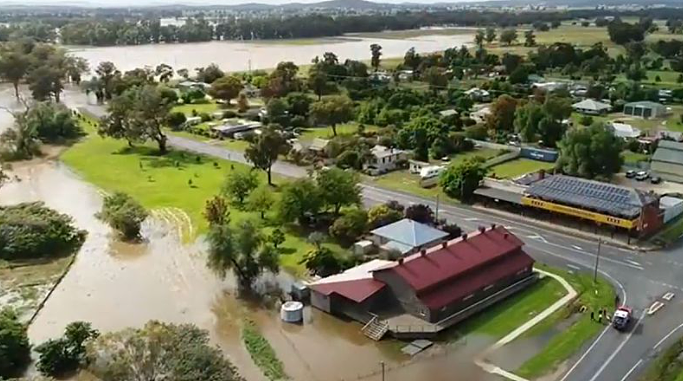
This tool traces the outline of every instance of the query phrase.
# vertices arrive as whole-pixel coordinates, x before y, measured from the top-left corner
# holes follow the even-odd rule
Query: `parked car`
[[[620,331],[624,331],[628,329],[631,320],[632,312],[631,308],[624,306],[620,306],[615,312],[612,320],[612,324],[614,328]]]
[[[628,178],[634,178],[636,175],[636,171],[634,170],[628,170],[625,175],[627,179]]]
[[[635,179],[638,181],[642,181],[646,180],[649,176],[649,173],[646,171],[640,171],[636,174]]]
[[[662,178],[658,176],[653,176],[652,178],[651,176],[650,182],[653,184],[658,184],[662,182]]]

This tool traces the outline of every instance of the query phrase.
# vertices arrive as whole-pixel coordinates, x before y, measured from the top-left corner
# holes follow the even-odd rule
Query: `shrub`
[[[408,206],[405,210],[404,217],[420,223],[429,224],[434,224],[434,214],[432,210],[428,205],[424,204],[415,204]]]
[[[79,248],[86,236],[86,231],[76,229],[73,225],[73,220],[68,216],[57,212],[44,206],[42,202],[26,203],[0,208],[0,258],[8,260],[60,255]]]
[[[207,122],[212,120],[212,117],[207,113],[205,112],[203,112],[199,114],[199,118],[200,117],[202,122]]]
[[[393,209],[387,205],[378,205],[371,208],[368,212],[368,226],[371,230],[397,221],[403,218],[402,212]]]
[[[230,110],[227,110],[223,112],[223,118],[225,119],[229,119],[237,117],[237,115],[234,111]]]
[[[483,125],[474,125],[476,126],[469,127],[465,129],[465,135],[468,139],[479,140],[484,140],[486,139],[488,135],[486,127]]]
[[[135,200],[130,196],[121,192],[116,192],[115,194],[105,197],[102,209],[98,216],[99,218],[108,223],[111,227],[119,232],[124,239],[132,239],[138,237],[140,232],[141,223],[147,218],[148,214],[146,210]]]
[[[333,224],[329,229],[330,236],[338,240],[342,245],[349,245],[355,241],[359,237],[364,234],[367,228],[368,216],[364,210],[358,209],[351,209],[335,220]]]
[[[177,130],[181,128],[186,121],[186,117],[184,113],[180,112],[173,112],[171,113],[170,113],[167,119],[168,124],[173,130]]]
[[[580,120],[580,124],[584,126],[589,126],[593,124],[594,120],[591,116],[585,115],[583,116],[582,116]]]
[[[38,370],[45,375],[59,377],[75,371],[86,362],[86,352],[85,345],[86,341],[99,336],[99,332],[91,327],[90,323],[80,322],[72,322],[65,329],[65,333],[62,338],[49,340],[36,348],[36,352],[40,354],[37,366]]]
[[[20,322],[17,314],[12,309],[6,308],[0,311],[0,379],[9,378],[18,374],[30,363],[30,346],[26,326]]]

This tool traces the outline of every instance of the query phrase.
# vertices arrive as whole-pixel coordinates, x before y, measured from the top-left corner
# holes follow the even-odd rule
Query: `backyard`
[[[554,169],[555,163],[544,162],[525,158],[519,158],[491,167],[489,171],[490,176],[503,179],[513,179],[531,172],[537,172],[542,169],[548,171]]]

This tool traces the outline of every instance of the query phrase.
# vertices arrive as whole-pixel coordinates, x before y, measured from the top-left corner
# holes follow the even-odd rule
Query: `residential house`
[[[408,155],[407,151],[398,149],[385,147],[386,146],[376,145],[370,150],[371,157],[363,167],[373,175],[377,175],[391,171],[395,169],[408,160]]]
[[[479,102],[490,102],[491,98],[490,93],[486,90],[475,87],[464,92],[464,94],[471,98],[473,100]]]
[[[385,252],[397,252],[403,255],[409,254],[417,251],[423,248],[432,246],[442,241],[448,237],[448,233],[442,231],[421,223],[406,218],[399,221],[378,228],[371,231],[371,239],[375,245]]]
[[[667,110],[665,106],[659,103],[654,102],[650,101],[641,101],[639,102],[635,102],[627,103],[624,107],[623,113],[627,115],[638,117],[645,119],[654,118],[659,118],[664,116],[667,114]]]
[[[602,115],[608,113],[611,109],[611,105],[591,99],[587,99],[580,102],[572,104],[572,108],[577,112],[589,115]]]
[[[308,147],[308,151],[313,153],[319,156],[327,156],[329,152],[330,140],[319,138],[314,138],[311,143]]]
[[[625,139],[634,139],[640,137],[643,132],[639,129],[634,127],[629,124],[622,123],[618,122],[610,122],[609,126],[615,136]]]

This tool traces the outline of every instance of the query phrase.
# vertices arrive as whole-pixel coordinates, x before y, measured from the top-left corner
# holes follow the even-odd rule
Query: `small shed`
[[[622,123],[616,122],[611,122],[610,126],[614,136],[624,139],[634,139],[639,137],[642,133],[640,129],[634,127],[629,124]]]
[[[354,254],[359,255],[366,255],[372,252],[373,248],[373,242],[369,240],[361,240],[363,241],[359,241],[354,244],[353,249]]]
[[[186,118],[185,125],[188,126],[193,126],[198,124],[201,123],[201,117],[197,116],[195,117],[190,117]]]
[[[623,109],[624,114],[645,119],[652,118],[657,118],[665,116],[667,114],[667,110],[665,106],[659,103],[650,101],[642,101],[638,102],[633,102],[625,104]]]
[[[664,210],[663,222],[666,223],[674,219],[683,213],[683,199],[676,197],[668,196],[664,196],[659,199],[661,209]]]

